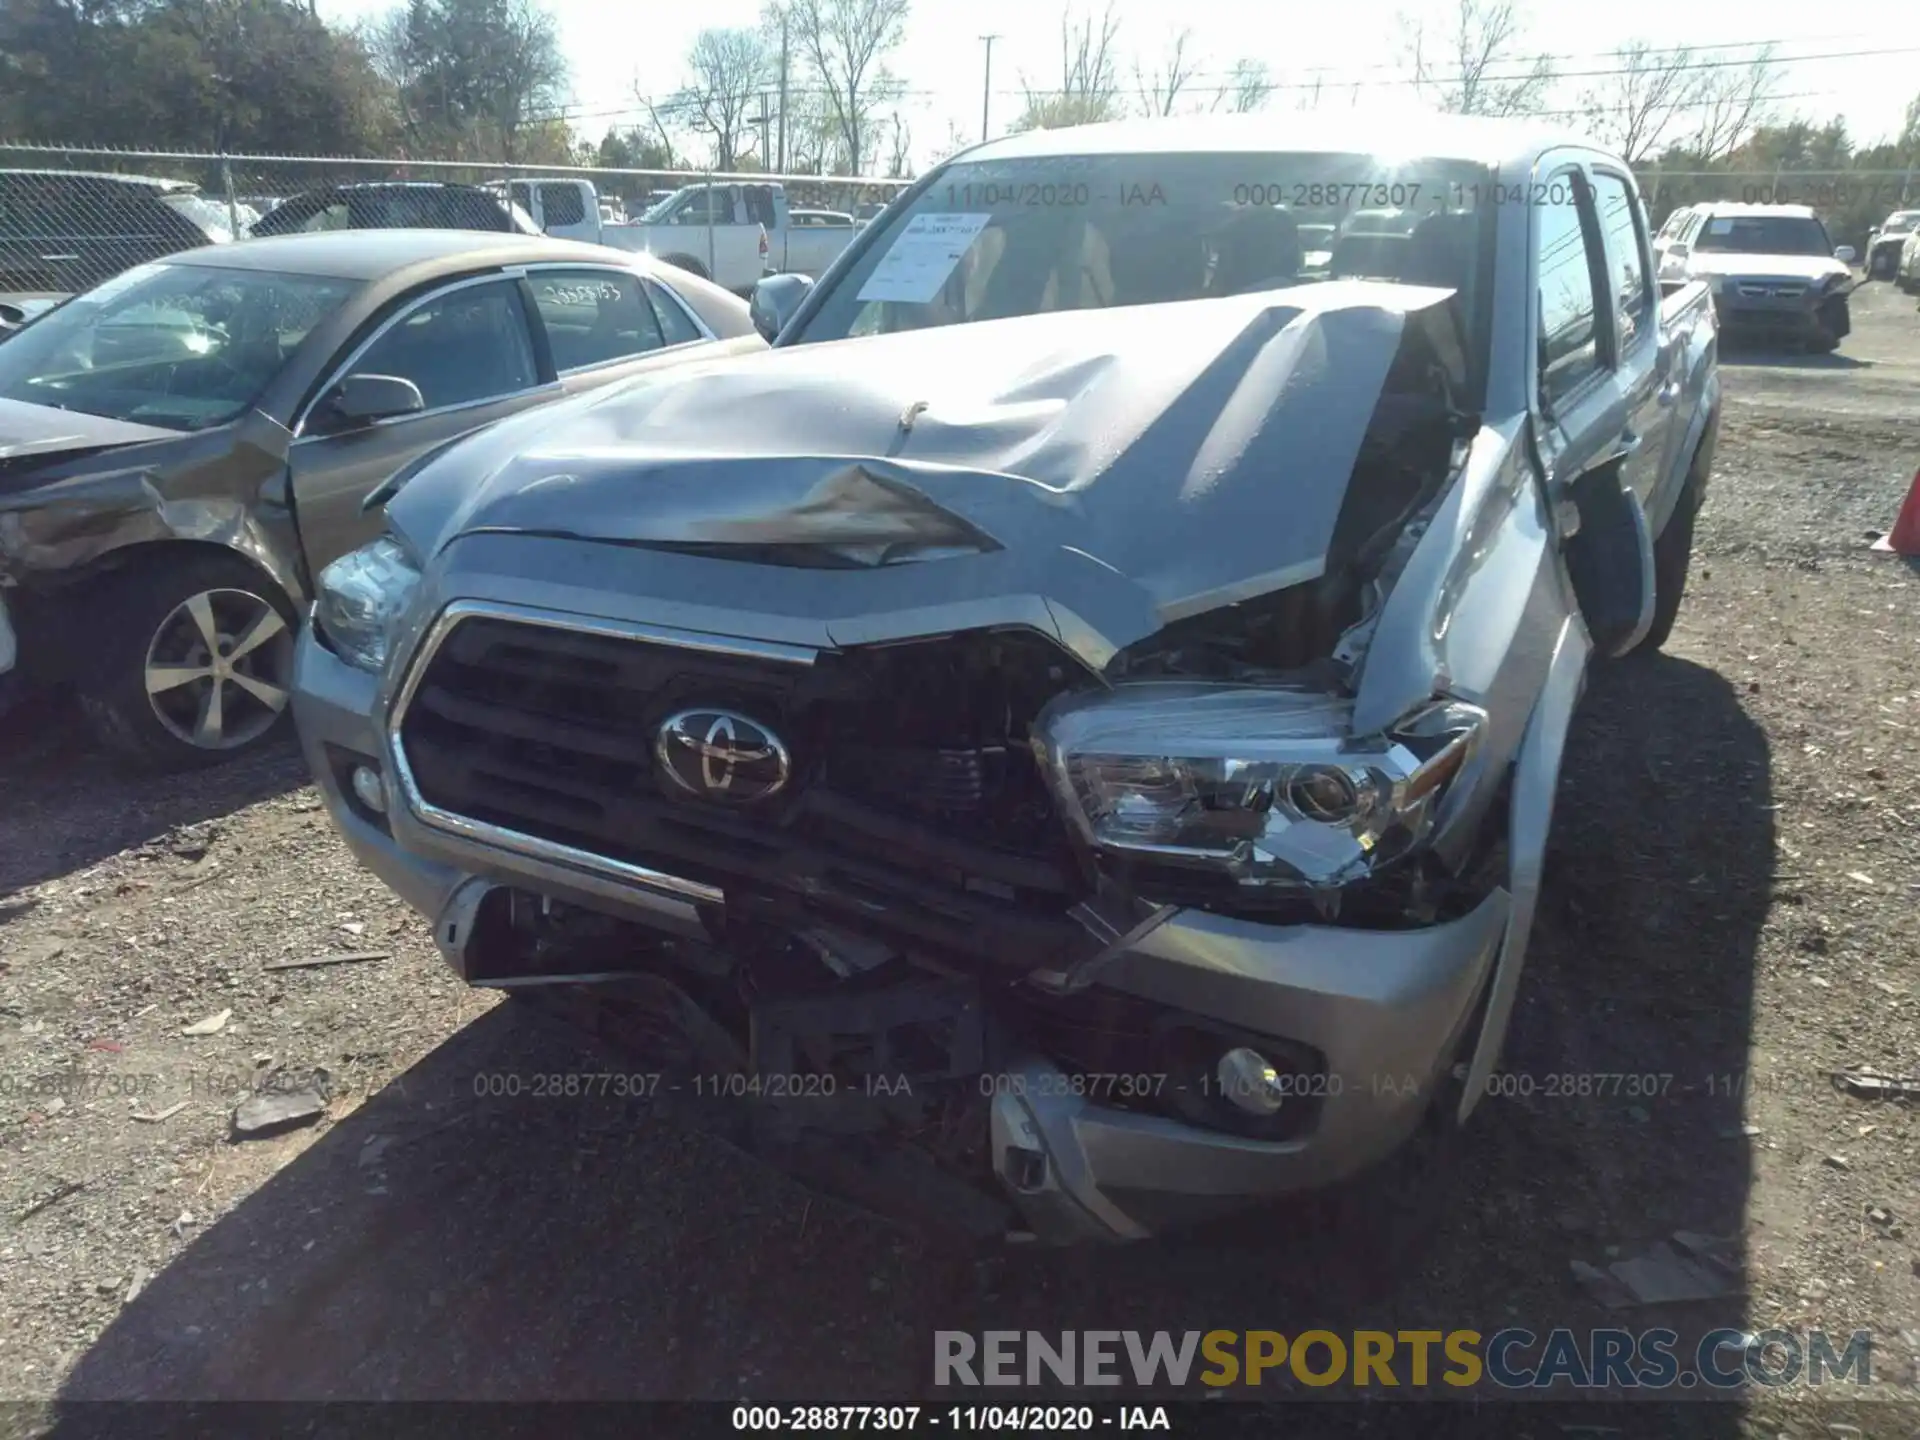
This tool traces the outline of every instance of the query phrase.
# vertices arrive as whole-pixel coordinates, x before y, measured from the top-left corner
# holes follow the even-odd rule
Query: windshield
[[[660,222],[680,199],[683,192],[675,191],[660,199],[644,210],[640,218],[640,223],[649,224]]]
[[[161,194],[161,202],[190,219],[216,242],[227,242],[234,239],[227,208],[196,192],[177,191]]]
[[[184,431],[199,430],[234,420],[254,403],[312,327],[337,309],[358,285],[348,280],[185,265],[153,264],[127,271],[40,318],[0,347],[0,398]]]
[[[1694,243],[1694,250],[1789,256],[1830,256],[1833,248],[1823,225],[1817,218],[1798,216],[1724,216],[1709,218]]]
[[[928,187],[868,230],[875,237],[837,279],[796,339],[810,342],[1062,310],[1179,301],[1290,287],[1337,277],[1385,278],[1454,288],[1470,325],[1480,324],[1476,275],[1481,233],[1479,200],[1491,192],[1485,167],[1456,161],[1391,161],[1363,154],[1251,153],[1066,156],[954,164],[936,175]]]

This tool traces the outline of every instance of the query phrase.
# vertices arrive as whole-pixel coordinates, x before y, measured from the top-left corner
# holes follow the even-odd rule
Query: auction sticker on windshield
[[[934,299],[991,216],[984,213],[933,213],[914,216],[880,261],[856,297],[862,301],[886,301],[923,304]]]

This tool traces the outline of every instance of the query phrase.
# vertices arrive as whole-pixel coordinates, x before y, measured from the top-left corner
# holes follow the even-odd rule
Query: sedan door
[[[296,522],[307,564],[312,571],[381,533],[381,517],[360,511],[365,496],[411,460],[441,443],[562,394],[541,340],[529,321],[521,286],[513,275],[496,275],[454,283],[415,299],[354,342],[298,425],[288,458]],[[423,408],[368,421],[346,422],[334,410],[341,382],[351,376],[389,376],[408,381],[419,388]]]

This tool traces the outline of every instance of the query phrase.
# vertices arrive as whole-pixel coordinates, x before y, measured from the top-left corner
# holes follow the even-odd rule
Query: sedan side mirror
[[[1857,253],[1854,247],[1844,245],[1836,248],[1834,252],[1834,259],[1848,265],[1854,264],[1857,258]]]
[[[326,408],[340,429],[358,428],[383,420],[424,411],[426,407],[422,392],[413,381],[397,376],[373,374],[355,374],[345,377],[334,390]]]
[[[758,333],[770,343],[778,336],[800,307],[813,286],[813,279],[797,274],[780,274],[762,278],[754,287],[750,299],[750,316]]]

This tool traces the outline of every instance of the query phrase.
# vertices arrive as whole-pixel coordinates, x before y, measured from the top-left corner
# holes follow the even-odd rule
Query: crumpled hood
[[[1690,268],[1694,276],[1723,275],[1761,279],[1792,279],[1815,283],[1834,276],[1846,276],[1851,273],[1846,265],[1832,257],[1696,250],[1691,257]]]
[[[154,427],[0,398],[0,461],[155,440],[175,438],[176,432]]]
[[[1340,281],[1233,299],[1043,315],[790,348],[680,368],[616,390],[510,420],[452,448],[420,471],[389,506],[396,524],[431,553],[462,533],[506,531],[728,553],[789,563],[893,564],[1027,545],[1077,550],[1144,587],[1164,619],[1300,582],[1321,573],[1354,462],[1411,316],[1444,324],[1446,291]]]

